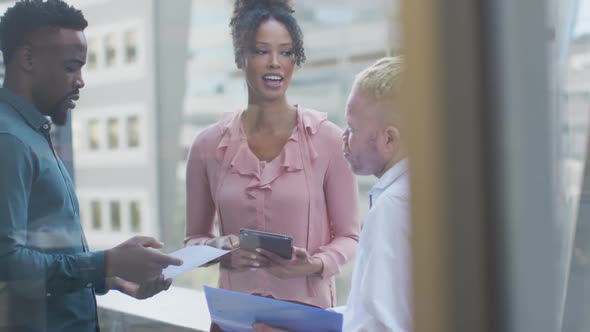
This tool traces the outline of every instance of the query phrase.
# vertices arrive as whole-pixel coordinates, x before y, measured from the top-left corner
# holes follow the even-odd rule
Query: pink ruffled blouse
[[[240,227],[290,235],[294,246],[306,248],[310,255],[320,258],[324,265],[323,274],[291,279],[280,279],[262,269],[239,272],[220,267],[220,287],[246,293],[255,293],[280,299],[303,302],[324,308],[335,305],[335,290],[334,275],[338,273],[341,266],[350,260],[357,247],[360,229],[357,185],[354,177],[341,151],[341,129],[327,120],[327,114],[298,107],[297,114],[298,122],[282,151],[272,162],[261,162],[251,151],[241,125],[241,112],[224,115],[221,121],[207,128],[195,138],[189,153],[187,169],[187,219],[185,245],[201,244],[213,237],[214,221],[217,211],[222,235],[239,234]]]

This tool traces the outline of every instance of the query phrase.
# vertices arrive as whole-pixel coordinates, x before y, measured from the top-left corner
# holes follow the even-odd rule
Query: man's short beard
[[[56,107],[53,112],[49,115],[53,123],[59,126],[63,126],[67,123],[69,110],[63,110],[62,108]]]
[[[65,104],[69,99],[71,95],[69,93],[68,95],[64,97],[59,101],[58,101],[52,109],[51,113],[47,115],[49,115],[53,123],[59,126],[64,126],[67,122],[68,118],[68,114],[70,110],[64,107]]]

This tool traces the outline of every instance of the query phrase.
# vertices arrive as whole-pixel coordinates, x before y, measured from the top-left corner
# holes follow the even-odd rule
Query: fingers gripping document
[[[194,246],[189,246],[169,254],[169,255],[183,259],[183,265],[179,266],[169,266],[163,270],[163,274],[166,279],[175,277],[183,273],[187,272],[211,261],[232,251],[233,250],[223,250],[204,245],[198,245]]]
[[[204,286],[205,294],[212,322],[217,324],[223,331],[232,332],[254,332],[252,323],[262,323],[277,328],[294,332],[311,332],[315,331],[328,332],[342,332],[343,315],[338,313],[301,304],[226,290]]]

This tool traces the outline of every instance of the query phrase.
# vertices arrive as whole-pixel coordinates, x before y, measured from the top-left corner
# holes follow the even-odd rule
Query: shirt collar
[[[389,169],[384,173],[378,181],[371,189],[369,192],[370,195],[381,193],[394,182],[402,175],[408,171],[408,159],[404,158]]]
[[[6,88],[0,88],[0,101],[3,101],[11,105],[25,120],[31,127],[37,130],[41,129],[48,130],[52,122],[40,112],[29,102],[20,96]]]

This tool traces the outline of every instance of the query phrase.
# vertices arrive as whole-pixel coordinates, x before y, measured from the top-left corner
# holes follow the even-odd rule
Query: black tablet
[[[240,231],[240,248],[249,251],[255,251],[256,248],[264,249],[286,259],[291,259],[293,250],[292,243],[292,237],[286,235],[241,228]]]

